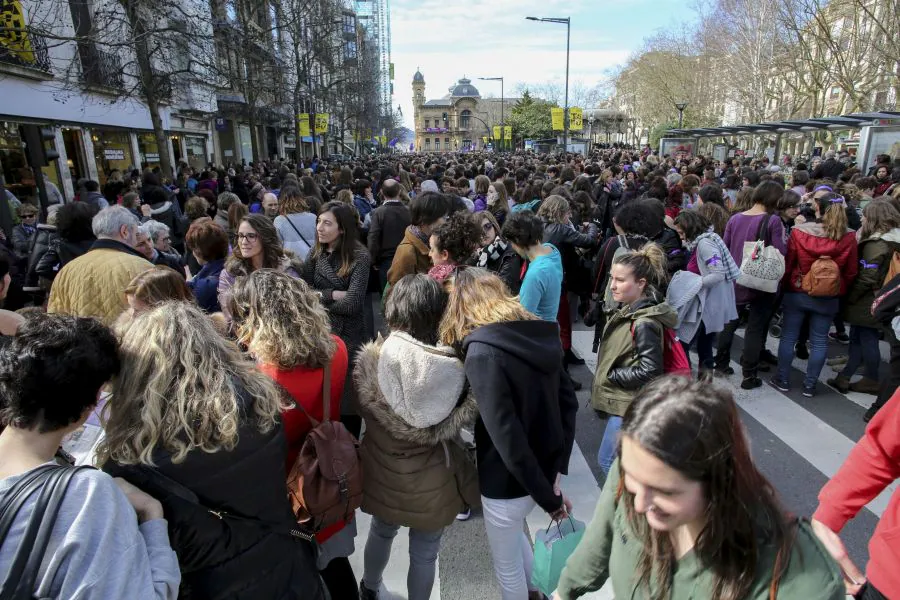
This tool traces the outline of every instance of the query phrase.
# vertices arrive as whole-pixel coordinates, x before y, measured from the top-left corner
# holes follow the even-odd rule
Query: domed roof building
[[[448,94],[440,98],[427,100],[425,94],[425,80],[423,74],[417,70],[412,79],[415,128],[415,150],[426,152],[449,152],[480,149],[486,144],[485,138],[491,138],[491,126],[500,125],[500,99],[482,99],[479,90],[473,85],[471,80],[464,77],[448,88]],[[507,116],[517,99],[507,98],[505,102]]]

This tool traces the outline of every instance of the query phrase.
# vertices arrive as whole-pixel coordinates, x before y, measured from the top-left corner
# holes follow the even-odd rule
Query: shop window
[[[126,173],[136,165],[132,155],[129,133],[115,130],[106,130],[94,128],[91,133],[94,150],[94,157],[97,169],[99,184],[104,185],[110,173],[116,169]]]
[[[138,146],[140,157],[141,168],[148,168],[152,169],[156,167],[160,166],[160,150],[153,133],[143,133],[138,135]]]

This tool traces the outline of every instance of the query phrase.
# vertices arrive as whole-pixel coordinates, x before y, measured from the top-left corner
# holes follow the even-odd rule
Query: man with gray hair
[[[134,277],[153,266],[136,249],[139,220],[126,208],[116,205],[101,210],[92,220],[92,229],[97,239],[88,252],[66,264],[54,280],[50,293],[48,312],[67,314],[84,317],[95,317],[110,326],[127,307],[124,290]]]
[[[223,192],[218,195],[217,202],[217,211],[213,221],[224,229],[226,232],[229,230],[228,213],[231,206],[235,203],[240,201],[239,197],[234,192]]]

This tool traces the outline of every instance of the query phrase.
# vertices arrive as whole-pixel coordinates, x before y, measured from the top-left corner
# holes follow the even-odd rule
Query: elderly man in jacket
[[[55,278],[50,293],[48,312],[68,314],[85,317],[95,317],[110,326],[127,306],[124,289],[134,277],[153,266],[134,248],[139,223],[137,218],[126,208],[119,206],[111,206],[99,212],[92,220],[92,229],[97,238],[89,251],[68,263]]]

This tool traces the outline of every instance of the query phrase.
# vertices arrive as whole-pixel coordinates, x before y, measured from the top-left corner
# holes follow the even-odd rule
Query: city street
[[[741,390],[738,360],[741,347],[741,330],[735,340],[732,365],[738,373],[726,379],[717,379],[718,385],[727,385],[734,391],[757,464],[775,487],[787,509],[798,516],[808,518],[815,510],[819,490],[840,465],[864,430],[863,413],[874,397],[855,393],[841,394],[823,383],[833,375],[830,366],[823,370],[817,395],[810,400],[801,396],[799,387],[784,395],[766,383],[762,388],[750,391]],[[576,518],[588,522],[593,512],[603,479],[596,458],[605,423],[590,407],[590,385],[595,356],[590,353],[593,332],[577,322],[573,336],[573,345],[577,353],[586,359],[585,367],[574,367],[572,373],[584,385],[578,396],[580,403],[575,446],[570,463],[570,473],[563,483],[564,491],[572,501]],[[444,534],[439,562],[438,580],[431,598],[498,598],[500,589],[495,585],[488,544],[480,514],[474,513],[469,521],[455,523]],[[867,543],[896,483],[874,500],[842,531],[842,537],[853,559],[862,569],[868,559]],[[404,598],[405,581],[408,564],[408,537],[404,530],[397,537],[385,577],[386,586],[398,598]],[[360,513],[356,552],[351,560],[358,579],[362,572],[362,556],[368,528],[368,516]],[[530,533],[548,525],[549,517],[538,508],[527,519]],[[805,361],[795,360],[793,378],[798,383]],[[829,355],[845,353],[846,347],[832,342]],[[588,597],[606,600],[612,598],[611,592],[604,590]],[[768,348],[776,353],[779,340],[769,337]],[[886,358],[887,347],[882,342],[882,359]]]

